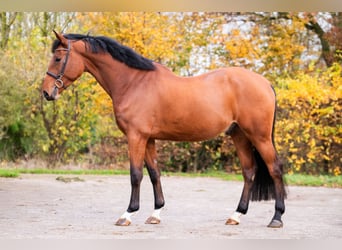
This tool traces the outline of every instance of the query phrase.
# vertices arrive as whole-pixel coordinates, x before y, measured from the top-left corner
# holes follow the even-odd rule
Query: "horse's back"
[[[272,89],[271,84],[266,78],[259,74],[241,67],[228,67],[211,71],[197,77],[207,86],[203,88],[203,92],[215,92],[216,98],[230,99],[229,104],[231,108],[240,109],[246,108],[252,111],[256,109],[268,109],[265,107],[270,107],[271,112],[273,112],[275,99],[274,91]]]

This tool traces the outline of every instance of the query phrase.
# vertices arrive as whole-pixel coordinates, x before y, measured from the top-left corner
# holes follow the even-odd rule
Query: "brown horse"
[[[107,37],[72,34],[63,35],[55,32],[56,39],[52,47],[53,56],[50,62],[42,87],[42,94],[48,100],[56,100],[61,92],[81,76],[83,72],[89,72],[110,96],[114,107],[116,122],[121,131],[127,136],[128,142],[130,162],[131,195],[128,208],[115,225],[129,225],[133,214],[139,210],[140,185],[143,175],[143,167],[145,162],[153,187],[155,210],[145,223],[156,224],[160,222],[160,211],[165,204],[160,179],[160,171],[157,165],[157,158],[155,140],[197,141],[210,139],[223,132],[232,136],[242,168],[244,180],[244,185],[240,201],[236,210],[225,224],[239,224],[241,214],[246,214],[250,200],[262,200],[275,199],[275,213],[268,227],[282,227],[281,217],[285,210],[284,200],[286,195],[283,179],[282,166],[277,156],[273,140],[273,132],[275,116],[275,94],[269,82],[262,76],[242,68],[235,67],[219,69],[194,77],[179,77],[163,66],[143,57],[132,50]]]

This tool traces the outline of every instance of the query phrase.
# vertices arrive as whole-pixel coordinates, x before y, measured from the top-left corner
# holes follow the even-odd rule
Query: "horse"
[[[161,222],[160,213],[165,204],[160,177],[161,172],[157,165],[156,140],[186,141],[191,142],[211,139],[222,133],[229,135],[233,140],[242,169],[244,182],[240,200],[236,209],[226,221],[227,226],[240,224],[240,217],[248,212],[249,201],[257,201],[275,199],[275,213],[267,227],[278,228],[284,226],[281,218],[285,210],[284,200],[286,196],[285,183],[283,179],[283,166],[277,155],[274,143],[274,131],[276,108],[276,95],[269,81],[261,75],[241,67],[230,67],[217,69],[197,76],[185,77],[178,76],[165,66],[144,57],[128,47],[109,37],[77,34],[62,34],[54,31],[56,38],[52,45],[52,57],[42,84],[42,95],[49,101],[54,100],[86,71],[91,74],[111,98],[118,127],[127,138],[129,155],[131,192],[128,208],[114,224],[120,226],[127,226],[131,224],[133,215],[140,209],[140,186],[143,176],[143,168],[145,164],[152,184],[154,197],[154,209],[152,215],[146,220],[146,224],[157,224]]]

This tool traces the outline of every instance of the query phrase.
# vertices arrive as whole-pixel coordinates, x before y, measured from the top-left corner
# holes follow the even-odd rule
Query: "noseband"
[[[70,52],[70,40],[68,40],[68,47],[67,49],[63,48],[57,49],[55,50],[60,50],[67,51],[64,62],[63,63],[61,70],[57,75],[49,71],[46,72],[46,74],[54,78],[55,79],[55,83],[54,83],[56,88],[58,89],[62,88],[66,89],[65,85],[64,87],[64,83],[62,79],[62,78],[64,75],[65,70],[68,60]]]

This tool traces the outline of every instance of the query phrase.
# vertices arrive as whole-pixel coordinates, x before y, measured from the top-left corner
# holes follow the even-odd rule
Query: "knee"
[[[131,169],[130,174],[131,180],[131,184],[134,186],[140,185],[141,181],[143,177],[143,175],[142,170],[136,169]]]

